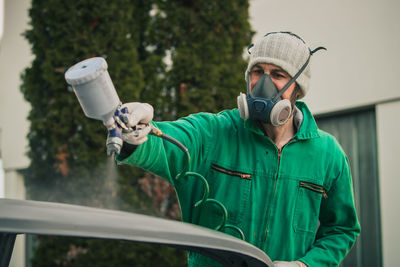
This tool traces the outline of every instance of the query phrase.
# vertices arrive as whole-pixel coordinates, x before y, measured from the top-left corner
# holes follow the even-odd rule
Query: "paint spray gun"
[[[123,143],[121,136],[121,130],[126,132],[133,131],[138,131],[142,125],[135,126],[134,128],[129,128],[120,120],[125,116],[120,116],[129,112],[125,109],[121,109],[121,103],[113,84],[107,69],[107,64],[104,58],[100,57],[94,57],[80,62],[69,68],[65,74],[65,79],[72,87],[86,116],[94,119],[101,120],[108,130],[108,134],[106,143],[107,153],[110,156],[114,154],[119,154]]]
[[[121,138],[121,133],[132,133],[137,136],[142,128],[148,126],[148,124],[141,124],[131,127],[126,126],[127,122],[128,110],[121,107],[121,102],[118,96],[109,74],[107,70],[108,66],[104,58],[100,57],[95,57],[81,61],[69,68],[65,74],[66,82],[71,85],[86,116],[95,119],[102,121],[108,130],[108,134],[106,143],[107,155],[119,154],[121,150],[123,142]],[[152,125],[150,134],[160,137],[173,143],[186,153],[187,149],[178,141],[164,134],[157,128]]]

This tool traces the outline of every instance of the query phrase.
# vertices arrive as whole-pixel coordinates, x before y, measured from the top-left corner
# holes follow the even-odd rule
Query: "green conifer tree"
[[[29,140],[29,150],[30,166],[24,174],[28,197],[37,200],[64,202],[107,208],[130,210],[140,210],[145,213],[153,214],[149,199],[140,189],[137,178],[143,176],[143,172],[135,168],[120,166],[116,172],[111,159],[106,158],[105,149],[106,130],[101,122],[86,118],[73,92],[64,79],[64,74],[67,68],[80,61],[95,56],[102,56],[107,60],[109,72],[122,102],[137,100],[145,89],[146,80],[155,79],[155,74],[145,74],[144,65],[161,61],[162,57],[143,52],[145,32],[147,31],[151,1],[136,1],[130,0],[101,2],[93,0],[71,1],[43,0],[33,0],[30,12],[32,28],[26,32],[26,37],[32,45],[32,51],[35,57],[31,67],[27,68],[23,76],[23,84],[21,89],[27,101],[31,104]],[[183,266],[185,262],[184,252],[170,248],[125,242],[40,236],[36,240],[37,245],[32,262],[34,266],[147,266],[146,262],[151,262],[157,258],[165,266]]]
[[[178,117],[201,111],[214,112],[236,107],[236,99],[240,91],[245,91],[244,71],[246,67],[246,63],[243,57],[244,48],[250,44],[252,33],[248,19],[248,0],[222,0],[218,1],[196,0],[184,0],[164,1],[160,0],[157,5],[159,18],[157,26],[152,28],[154,36],[158,36],[160,49],[169,51],[171,55],[172,66],[167,73],[167,78],[166,90],[171,97],[172,112]],[[163,22],[168,19],[168,23]]]

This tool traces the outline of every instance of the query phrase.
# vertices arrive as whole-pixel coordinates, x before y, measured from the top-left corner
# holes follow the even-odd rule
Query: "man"
[[[238,96],[238,109],[224,111],[218,114],[199,113],[171,122],[152,122],[153,110],[149,104],[131,103],[123,105],[129,110],[125,118],[129,127],[151,123],[165,133],[175,138],[188,148],[191,158],[189,170],[201,174],[209,185],[209,201],[203,201],[204,182],[196,176],[181,177],[187,167],[184,153],[174,145],[154,136],[148,136],[152,126],[141,127],[136,133],[123,133],[124,146],[117,160],[123,163],[139,166],[160,176],[175,186],[181,207],[183,221],[197,224],[222,231],[235,236],[242,237],[267,253],[277,266],[338,266],[353,245],[360,231],[354,204],[350,171],[347,157],[335,139],[319,129],[305,103],[296,100],[305,96],[309,90],[310,74],[309,61],[313,53],[300,37],[288,32],[269,33],[256,42],[250,50],[250,61],[246,71],[247,93]],[[189,266],[218,266],[218,264],[198,254],[189,253]],[[228,210],[225,216],[220,204]]]

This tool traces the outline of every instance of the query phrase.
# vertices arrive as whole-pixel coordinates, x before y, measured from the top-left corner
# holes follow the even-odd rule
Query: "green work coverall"
[[[303,102],[296,102],[303,118],[293,138],[279,152],[275,145],[254,122],[241,120],[237,109],[224,111],[217,114],[203,113],[191,115],[173,122],[152,122],[156,127],[179,141],[187,147],[191,156],[190,171],[196,172],[204,176],[209,186],[209,198],[219,201],[226,207],[228,216],[222,231],[239,237],[239,231],[228,225],[234,225],[242,230],[246,241],[265,251],[272,260],[282,260],[289,261],[300,260],[309,266],[336,266],[340,263],[351,248],[360,232],[360,228],[355,209],[351,177],[348,159],[335,138],[318,128],[312,115]],[[180,203],[183,221],[214,228],[223,226],[223,211],[214,201],[200,207],[194,205],[204,196],[204,183],[200,178],[192,176],[174,179],[185,167],[185,154],[174,144],[154,136],[149,136],[149,140],[137,147],[134,153],[126,157],[120,156],[117,160],[123,163],[138,166],[162,177],[174,185]],[[189,253],[189,266],[219,266],[216,262],[195,253]]]

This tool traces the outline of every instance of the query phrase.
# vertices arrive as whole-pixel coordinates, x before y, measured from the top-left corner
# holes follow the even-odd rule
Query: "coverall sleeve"
[[[138,146],[134,152],[129,156],[125,158],[117,157],[117,161],[122,163],[139,167],[149,171],[165,179],[174,185],[174,178],[185,168],[186,160],[186,154],[175,145],[159,137],[149,135],[146,142]],[[198,165],[201,164],[203,158],[206,153],[212,137],[214,115],[207,113],[198,113],[200,114],[191,115],[173,122],[152,122],[154,126],[158,128],[164,133],[174,138],[180,142],[188,149],[191,156],[191,169],[197,169]]]
[[[342,161],[342,168],[338,176],[328,192],[327,191],[328,198],[322,200],[320,212],[320,226],[317,232],[316,238],[312,247],[303,258],[299,259],[310,267],[315,266],[338,266],[353,246],[357,237],[360,233],[360,228],[354,204],[354,197],[353,193],[350,169],[347,157],[345,155]]]

